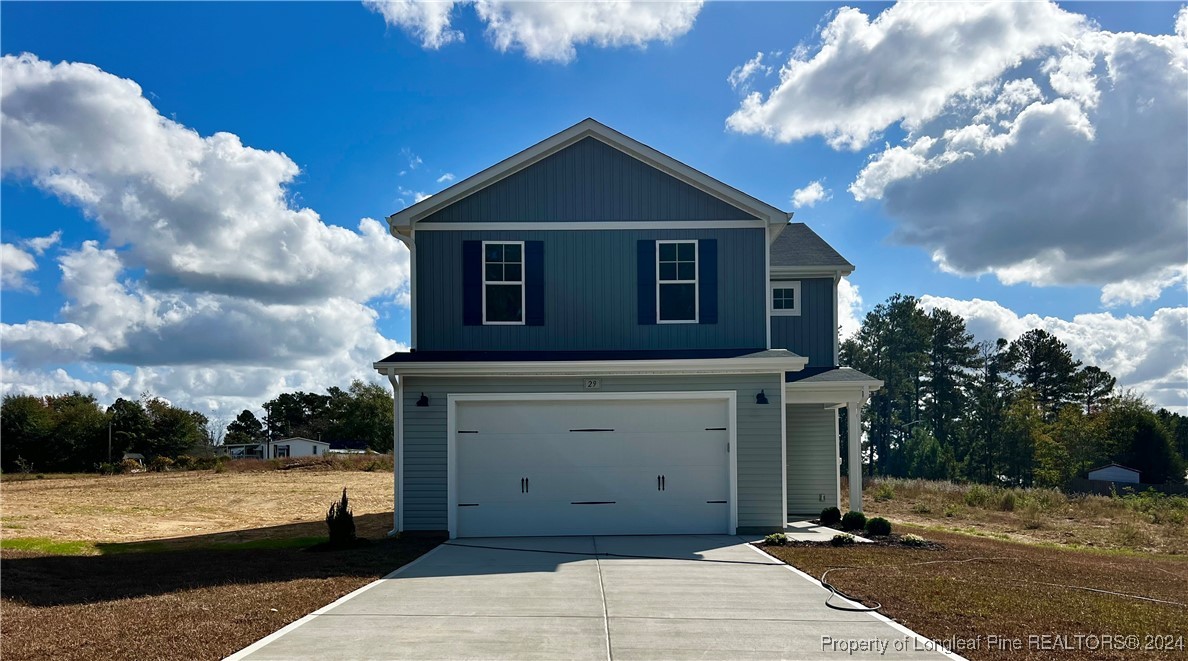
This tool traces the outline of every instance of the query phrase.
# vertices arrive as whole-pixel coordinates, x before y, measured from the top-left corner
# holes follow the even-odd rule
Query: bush
[[[163,472],[172,469],[175,463],[173,460],[168,457],[162,456],[156,456],[149,463],[149,470],[156,472]]]
[[[964,497],[966,505],[973,507],[979,507],[984,508],[992,501],[993,497],[991,490],[984,486],[975,484],[969,488]]]
[[[862,530],[866,524],[866,518],[863,513],[855,511],[849,511],[842,518],[841,523],[843,530],[849,531],[858,530]]]
[[[999,509],[1002,511],[1014,511],[1016,506],[1016,497],[1014,491],[1005,491],[1003,494],[999,502]]]
[[[190,470],[194,468],[195,458],[186,454],[182,454],[177,457],[175,461],[175,467],[180,470]]]
[[[840,533],[833,536],[829,543],[833,546],[838,547],[849,546],[855,544],[855,540],[853,536],[845,533]]]
[[[822,510],[819,519],[822,525],[831,526],[836,524],[841,521],[841,513],[838,507],[829,507]]]
[[[765,545],[772,546],[785,546],[788,540],[787,537],[784,533],[774,533],[765,536],[764,541]]]
[[[905,534],[900,539],[903,544],[907,546],[917,547],[921,547],[925,545],[926,541],[923,537],[913,534]]]
[[[923,514],[929,514],[933,511],[930,506],[926,503],[920,502],[913,505],[911,509],[912,513]]]
[[[133,459],[123,459],[120,463],[122,473],[131,473],[143,471],[145,468],[140,461]]]
[[[100,474],[107,475],[114,475],[126,472],[122,463],[116,462],[105,463],[107,462],[98,464],[98,470]]]
[[[883,502],[894,498],[894,488],[888,483],[881,483],[875,491],[874,498],[877,502]]]
[[[886,519],[882,517],[874,517],[865,522],[865,530],[869,535],[878,536],[886,536],[891,534],[891,523]]]
[[[331,505],[326,516],[326,521],[329,531],[329,542],[331,546],[352,546],[356,539],[356,529],[346,490],[344,487],[341,499]]]

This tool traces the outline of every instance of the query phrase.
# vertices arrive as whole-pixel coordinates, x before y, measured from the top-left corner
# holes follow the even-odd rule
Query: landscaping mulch
[[[352,591],[399,568],[436,546],[441,539],[412,538],[378,541],[349,550],[312,553],[302,549],[200,549],[107,555],[61,556],[6,550],[0,554],[0,657],[6,661],[24,659],[220,659]]]
[[[1188,659],[1188,578],[1188,557],[1114,553],[1026,544],[897,525],[898,530],[919,534],[937,546],[915,549],[893,539],[838,548],[818,543],[791,543],[785,546],[763,546],[765,551],[815,577],[834,567],[848,568],[829,573],[829,583],[865,604],[882,603],[882,613],[930,639],[977,646],[953,650],[970,659]],[[1130,597],[1091,590],[1124,593]]]

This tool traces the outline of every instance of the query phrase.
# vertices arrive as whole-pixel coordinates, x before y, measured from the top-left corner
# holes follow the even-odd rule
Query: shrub
[[[894,490],[891,484],[883,482],[879,485],[874,494],[874,499],[878,502],[883,502],[894,498]]]
[[[946,505],[943,512],[944,516],[950,518],[959,517],[963,515],[963,509],[958,505],[949,504],[951,505]]]
[[[886,536],[891,534],[891,523],[886,519],[882,517],[874,517],[865,522],[865,531],[869,534],[875,536]]]
[[[1002,511],[1014,511],[1016,504],[1016,497],[1014,491],[1007,491],[1003,493],[999,503],[999,509]]]
[[[829,507],[822,510],[819,519],[822,525],[829,526],[836,524],[841,521],[841,513],[838,507]]]
[[[926,503],[920,502],[913,505],[911,509],[912,513],[923,514],[929,514],[932,512],[931,507]]]
[[[120,463],[122,473],[129,473],[140,472],[144,470],[144,466],[140,461],[133,459],[123,459]]]
[[[920,547],[925,545],[926,541],[923,537],[913,534],[905,534],[900,539],[903,544],[907,546]]]
[[[866,518],[863,513],[855,511],[849,511],[842,518],[841,523],[843,530],[849,531],[856,530],[862,530],[866,524]]]
[[[764,541],[765,545],[774,546],[785,546],[788,540],[787,537],[784,533],[774,533],[765,536]]]
[[[107,475],[111,475],[120,474],[125,472],[124,467],[120,462],[108,462],[98,464],[98,470],[100,474]]]
[[[332,503],[326,516],[326,521],[329,531],[329,542],[331,546],[351,546],[356,538],[356,528],[345,487],[340,500]]]
[[[149,470],[156,472],[163,472],[172,469],[175,463],[173,460],[168,457],[162,456],[156,456],[149,463]]]
[[[1041,528],[1043,524],[1039,505],[1033,502],[1028,502],[1021,508],[1020,515],[1025,529],[1033,530]]]
[[[833,546],[838,547],[847,546],[855,544],[855,540],[853,536],[845,533],[840,533],[833,536],[829,543]]]
[[[989,488],[975,484],[965,493],[964,500],[966,504],[971,507],[985,507],[991,502],[993,495]]]
[[[190,470],[194,468],[195,458],[186,454],[182,454],[177,457],[174,463],[176,468],[180,470]]]

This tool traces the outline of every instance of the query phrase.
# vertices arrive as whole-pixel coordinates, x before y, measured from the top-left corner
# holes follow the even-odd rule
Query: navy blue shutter
[[[463,325],[482,325],[483,320],[482,301],[482,290],[483,282],[482,271],[483,265],[482,242],[478,240],[467,240],[462,242],[463,306]]]
[[[718,274],[717,239],[704,239],[698,241],[699,323],[704,324],[716,324],[718,320]]]
[[[657,323],[656,314],[656,243],[652,240],[638,240],[637,247],[638,324],[643,325],[652,325]]]
[[[544,326],[544,280],[543,241],[526,241],[524,251],[525,305],[525,323],[529,326]]]

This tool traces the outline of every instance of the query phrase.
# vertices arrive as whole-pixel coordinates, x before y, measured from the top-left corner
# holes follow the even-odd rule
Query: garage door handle
[[[661,476],[661,490],[664,491],[666,490],[666,476],[662,475]]]
[[[521,493],[528,493],[528,478],[521,478]]]

